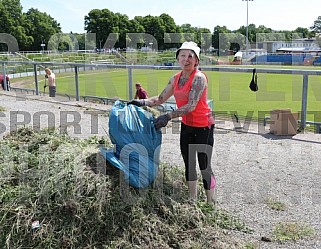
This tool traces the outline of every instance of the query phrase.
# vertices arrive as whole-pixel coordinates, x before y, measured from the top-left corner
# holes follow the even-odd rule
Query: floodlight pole
[[[249,13],[248,8],[248,2],[250,1],[254,1],[252,0],[243,0],[241,1],[246,1],[247,3],[247,12],[246,27],[246,55],[247,57],[248,47],[248,39],[249,41],[248,36],[248,11]]]
[[[101,44],[103,40],[99,40],[99,45],[100,43],[99,47],[101,53]]]

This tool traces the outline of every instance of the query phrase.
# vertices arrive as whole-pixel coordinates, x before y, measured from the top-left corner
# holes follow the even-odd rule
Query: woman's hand
[[[165,115],[161,115],[155,119],[157,120],[154,121],[154,125],[156,129],[159,129],[166,126],[168,123],[168,121],[172,118],[168,115],[170,114],[163,114]]]
[[[136,100],[138,99],[134,99],[127,103],[128,106],[130,104],[138,106],[139,107],[147,105],[146,104],[144,99]]]

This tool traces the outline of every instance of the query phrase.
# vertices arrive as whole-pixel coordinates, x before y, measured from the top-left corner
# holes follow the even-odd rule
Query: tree
[[[121,13],[116,13],[115,15],[114,32],[119,34],[119,38],[116,44],[117,47],[126,47],[126,41],[127,33],[129,33],[129,19],[127,15],[119,14]]]
[[[212,45],[212,35],[209,29],[205,28],[197,28],[197,33],[198,41],[199,41],[198,43],[200,46],[202,50],[208,50]]]
[[[317,20],[314,21],[314,25],[309,28],[313,31],[311,32],[317,33],[321,33],[321,17],[320,15],[317,19]]]
[[[310,28],[316,39],[316,41],[319,47],[321,47],[321,17],[320,15],[317,19],[317,20],[314,21],[314,25],[311,27]]]
[[[163,49],[167,49],[178,46],[179,43],[180,45],[182,38],[182,36],[178,36],[177,33],[179,33],[179,28],[175,23],[174,19],[170,16],[167,14],[164,13],[160,15],[160,18],[163,22],[165,27],[164,42],[158,41],[160,47],[161,45]]]
[[[145,35],[144,40],[145,45],[147,45],[151,43],[153,43],[153,48],[158,50],[159,49],[163,49],[164,43],[164,34],[166,30],[165,24],[162,18],[155,16],[147,15],[141,19],[140,24],[144,27],[145,31],[145,33],[150,35],[151,36]]]
[[[231,33],[231,31],[225,26],[217,26],[214,28],[213,35],[213,47],[216,49],[227,49],[227,47],[222,47],[224,43],[224,41],[219,39],[223,39],[223,36],[221,34]]]
[[[275,37],[272,32],[273,32],[273,30],[264,26],[265,25],[260,25],[256,28],[255,35],[255,39],[256,43],[268,41],[274,41],[276,40]]]
[[[97,37],[96,46],[96,47],[100,47],[101,42],[105,42],[111,33],[113,34],[118,33],[119,29],[118,24],[119,16],[115,15],[114,13],[107,9],[101,9],[103,10],[96,9],[92,9],[85,17],[85,30],[89,33],[95,33]],[[109,44],[116,43],[118,37],[114,37],[116,38],[109,42]]]
[[[256,30],[256,33],[271,33],[274,31],[270,28],[268,28],[263,25],[259,25]]]
[[[129,20],[128,16],[127,15],[123,15],[119,13],[116,13],[117,20],[115,24],[115,31],[116,29],[118,34],[119,32],[119,39],[117,43],[116,42],[116,46],[121,48],[125,48],[129,45],[134,44],[135,42],[135,46],[138,42],[136,42],[137,38],[136,36],[133,40],[133,36],[128,34],[136,33],[134,34],[139,34],[138,37],[138,41],[143,43],[143,35],[139,35],[144,33],[145,31],[144,27],[138,22],[135,20]]]
[[[78,43],[79,49],[82,50],[94,50],[96,47],[96,36],[93,34],[87,33],[83,33],[77,34],[79,33],[73,33],[74,36]]]
[[[186,24],[188,23],[184,24],[180,26],[180,30],[182,34],[182,42],[185,41],[193,41],[197,43],[197,39],[196,35],[197,35],[195,31],[195,28],[190,25],[192,24]]]
[[[53,35],[52,35],[49,40],[47,46],[48,50],[54,51],[63,50],[70,50],[68,51],[75,50],[79,50],[79,44],[76,36],[72,33],[67,34],[65,33],[57,33]]]
[[[31,8],[27,12],[23,14],[24,24],[25,30],[28,35],[33,37],[33,42],[29,46],[25,46],[24,49],[29,50],[41,50],[41,43],[48,43],[51,36],[57,33],[61,33],[61,28],[59,23],[46,13],[41,12],[37,9]]]
[[[245,48],[246,47],[246,43],[244,37],[244,35],[240,33],[234,33],[229,35],[229,39],[231,44],[229,49],[235,52],[236,52]]]
[[[18,41],[19,47],[30,44],[33,42],[33,37],[26,34],[26,31],[23,25],[23,20],[24,22],[22,11],[22,7],[20,3],[20,0],[0,0],[0,33],[6,33],[12,35]],[[2,47],[0,47],[3,51],[5,47],[2,43]]]
[[[311,36],[311,35],[308,29],[307,28],[299,27],[297,28],[292,32],[299,34],[300,35],[301,35],[302,38],[310,38]]]
[[[246,37],[246,34],[248,30],[248,37],[247,37],[249,41],[249,43],[255,43],[256,41],[256,34],[258,31],[255,24],[249,24],[248,27],[244,26],[242,26],[237,30],[235,32],[239,33],[245,36],[243,37]],[[261,31],[262,29],[262,28],[265,26],[261,27]]]
[[[116,47],[125,48],[132,43],[136,42],[137,37],[133,37],[128,34],[133,33],[137,33],[137,34],[145,32],[144,28],[137,19],[129,20],[128,16],[118,13],[114,13],[107,9],[101,9],[103,10],[96,9],[92,9],[85,17],[85,30],[89,33],[95,33],[97,38],[96,47],[100,47],[103,41],[103,48],[111,48]],[[137,39],[140,40],[140,38]]]
[[[129,20],[128,27],[129,34],[126,34],[126,47],[135,46],[136,46],[137,43],[142,43],[144,42],[143,35],[145,33],[145,29],[144,28],[136,18],[136,16],[133,20]],[[135,34],[135,36],[131,35],[134,34]]]

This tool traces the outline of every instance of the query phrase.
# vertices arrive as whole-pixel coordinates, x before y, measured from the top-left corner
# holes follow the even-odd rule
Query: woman
[[[184,42],[180,48],[176,51],[176,58],[182,70],[170,78],[169,82],[160,95],[152,98],[139,100],[133,100],[128,104],[134,104],[138,106],[152,106],[159,105],[165,102],[170,96],[174,95],[176,103],[178,108],[174,111],[160,116],[156,119],[154,124],[156,129],[166,126],[169,120],[179,117],[182,117],[180,137],[180,147],[185,166],[185,175],[189,191],[190,198],[197,199],[197,184],[196,153],[203,180],[203,185],[205,189],[208,202],[214,202],[214,191],[216,186],[216,182],[211,167],[211,159],[214,141],[214,120],[212,112],[207,103],[207,97],[208,83],[206,75],[202,72],[198,70],[200,49],[195,42]]]

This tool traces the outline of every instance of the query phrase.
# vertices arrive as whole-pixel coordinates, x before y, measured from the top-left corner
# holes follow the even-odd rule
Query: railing
[[[20,92],[21,93],[25,93],[29,94],[30,91],[34,96],[36,92],[36,90],[35,89],[25,88],[14,87],[10,87],[10,91]],[[62,94],[56,93],[56,96],[62,96],[68,98],[69,102],[71,100],[71,96],[67,94]],[[45,94],[45,92],[42,93]]]
[[[129,102],[127,101],[129,100],[124,100],[116,98],[109,98],[97,96],[85,95],[86,96],[82,96],[82,97],[85,103],[86,102],[89,100],[92,100],[100,102],[106,105],[108,105],[112,104],[118,100],[120,100],[125,103]]]
[[[128,95],[131,100],[133,97],[133,80],[132,69],[159,69],[180,70],[181,68],[177,66],[171,66],[167,67],[162,65],[163,66],[143,65],[121,65],[117,64],[113,65],[107,64],[64,63],[44,62],[24,62],[6,61],[2,61],[3,75],[6,75],[6,65],[14,63],[15,64],[32,64],[34,69],[35,85],[35,94],[39,96],[39,85],[37,77],[38,73],[38,67],[47,66],[59,66],[70,67],[70,70],[74,72],[75,76],[75,97],[78,102],[80,100],[79,85],[79,77],[78,73],[80,70],[80,68],[122,68],[128,70]],[[307,116],[307,108],[308,86],[308,79],[310,75],[321,75],[321,70],[311,70],[289,69],[282,69],[260,68],[256,68],[256,73],[280,74],[303,75],[302,90],[301,117],[300,122],[300,129],[305,129],[307,122],[306,118]],[[252,73],[253,68],[243,67],[229,67],[225,66],[217,67],[202,66],[201,69],[203,71],[210,71],[229,72],[233,73],[237,72],[248,73]]]
[[[36,91],[35,89],[22,88],[14,87],[10,87],[10,90],[13,91],[17,92],[19,91],[21,93],[27,93],[32,92],[33,95],[35,95]]]

